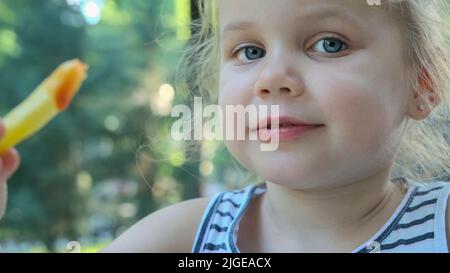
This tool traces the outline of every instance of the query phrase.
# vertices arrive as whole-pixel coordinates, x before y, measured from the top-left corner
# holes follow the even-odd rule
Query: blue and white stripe
[[[373,236],[365,243],[356,248],[352,253],[366,253],[372,251],[368,246],[375,242],[380,246],[379,251],[385,253],[404,252],[448,252],[446,233],[446,221],[445,214],[447,206],[447,200],[450,193],[450,183],[441,181],[426,183],[420,183],[404,179],[409,183],[408,191],[403,200],[386,224]],[[254,196],[264,194],[266,190],[264,182],[256,185],[251,185],[241,190],[218,193],[211,200],[202,218],[192,250],[193,252],[238,253],[239,251],[236,245],[239,221]]]

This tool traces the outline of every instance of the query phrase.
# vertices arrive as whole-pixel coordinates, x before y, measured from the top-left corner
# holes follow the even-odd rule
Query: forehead
[[[311,23],[318,19],[323,19],[338,18],[352,23],[369,24],[370,22],[368,19],[381,11],[381,8],[368,5],[366,0],[268,0],[217,0],[218,13],[220,29],[221,33],[236,29],[241,29],[252,26],[250,24],[273,25],[279,23],[280,21],[305,22]]]

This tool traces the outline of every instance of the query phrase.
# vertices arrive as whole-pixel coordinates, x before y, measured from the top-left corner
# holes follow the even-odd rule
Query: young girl
[[[440,177],[449,177],[450,150],[448,137],[449,95],[446,85],[449,76],[448,49],[444,34],[445,2],[435,0],[393,0],[380,2],[357,0],[215,0],[198,1],[202,16],[195,42],[187,52],[193,90],[213,90],[218,87],[218,104],[223,107],[227,105],[279,105],[281,122],[315,124],[314,129],[292,135],[293,129],[279,129],[280,141],[278,149],[272,152],[263,152],[256,141],[226,141],[227,148],[241,164],[264,179],[262,183],[239,190],[219,193],[212,198],[202,198],[186,201],[153,213],[119,237],[105,251],[192,252],[448,252],[450,240],[450,215],[449,204],[450,184]]]
[[[217,99],[220,106],[232,105],[279,106],[280,123],[289,121],[291,129],[264,129],[271,135],[280,132],[279,148],[271,152],[261,151],[259,141],[226,141],[227,148],[242,165],[262,178],[263,182],[238,190],[219,193],[212,197],[185,201],[158,211],[141,220],[106,248],[105,252],[448,252],[450,239],[450,213],[448,201],[450,186],[442,177],[449,177],[450,148],[448,142],[449,98],[447,82],[449,76],[448,49],[444,34],[444,0],[381,0],[378,6],[377,1],[353,0],[199,0],[201,19],[194,40],[185,57],[189,64],[188,77],[192,90],[209,92],[218,89]],[[299,133],[300,123],[315,124],[309,130]],[[214,98],[214,92],[205,94]]]

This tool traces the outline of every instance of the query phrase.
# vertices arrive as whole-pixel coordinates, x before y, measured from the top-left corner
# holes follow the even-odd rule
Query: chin
[[[286,187],[292,189],[304,190],[313,188],[317,186],[316,183],[317,180],[311,179],[311,174],[304,172],[300,168],[292,169],[286,172],[286,168],[274,168],[272,166],[269,168],[255,170],[259,176],[264,181],[269,181],[275,184]]]

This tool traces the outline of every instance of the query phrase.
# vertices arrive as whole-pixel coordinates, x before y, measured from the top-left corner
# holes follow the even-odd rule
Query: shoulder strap
[[[232,225],[242,209],[242,206],[246,204],[245,201],[249,194],[250,190],[255,186],[250,185],[245,188],[240,190],[228,191],[218,193],[212,198],[205,211],[198,229],[192,252],[227,252],[232,251],[229,246],[227,238],[233,230],[230,229],[235,227]]]
[[[192,250],[193,253],[197,253],[201,252],[201,247],[203,243],[208,226],[212,216],[216,208],[224,193],[216,193],[211,199],[202,217],[202,219],[197,230],[196,236],[194,242]]]

